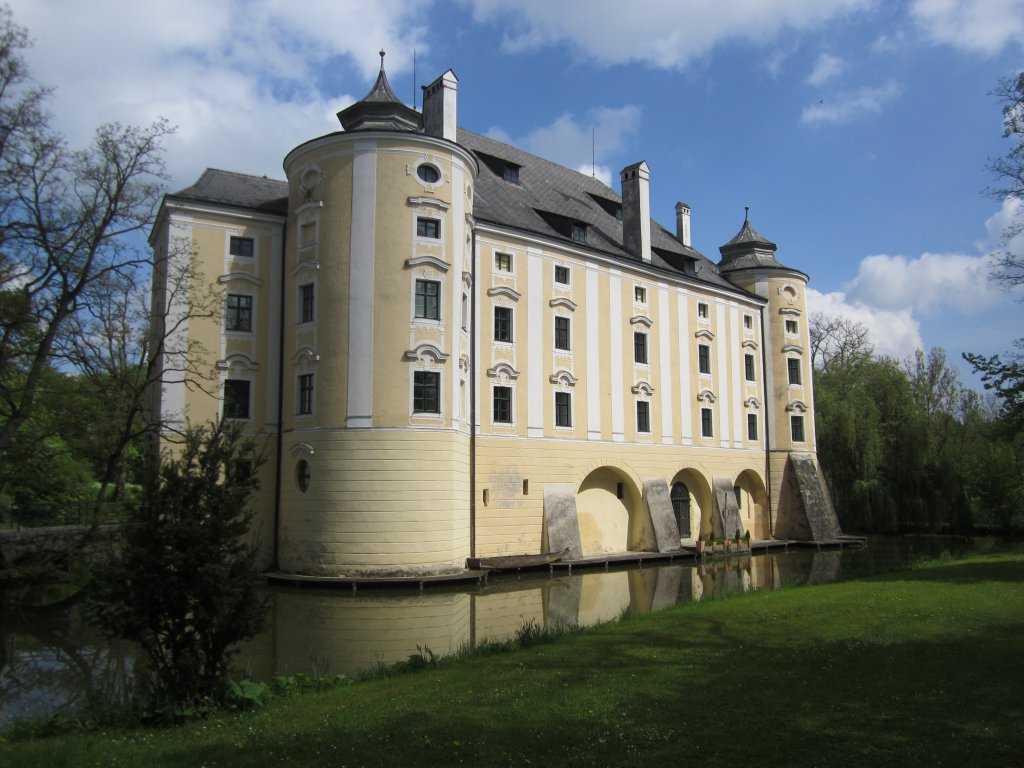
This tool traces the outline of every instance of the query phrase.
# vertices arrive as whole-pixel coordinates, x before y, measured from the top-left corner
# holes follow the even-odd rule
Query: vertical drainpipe
[[[284,368],[285,290],[287,225],[285,221],[282,232],[280,288],[280,305],[278,329],[278,371],[276,456],[274,510],[274,526],[271,570],[279,571],[279,549],[283,454],[283,384]]]
[[[768,367],[765,318],[765,305],[759,309],[760,319],[760,325],[762,337],[761,349],[762,355],[762,386],[764,397],[764,435],[766,462],[765,471],[767,488],[766,498],[768,510],[769,535],[774,537],[774,524],[773,520],[771,472],[770,419],[771,408],[769,403],[767,375]]]
[[[474,224],[471,228],[471,275],[470,298],[470,354],[469,359],[470,407],[470,466],[469,470],[470,490],[470,557],[476,557],[476,395],[476,335],[477,331],[476,312],[477,279],[476,270],[476,237]]]

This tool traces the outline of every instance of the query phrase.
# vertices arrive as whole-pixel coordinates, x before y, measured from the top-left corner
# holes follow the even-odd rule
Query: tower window
[[[794,335],[798,334],[798,324],[796,320],[785,320],[785,332],[788,334]]]
[[[440,283],[437,281],[416,279],[415,308],[415,318],[434,320],[440,320],[439,307],[439,297]]]
[[[439,239],[440,235],[440,221],[436,219],[417,217],[417,236],[427,238]]]
[[[800,443],[805,442],[804,419],[803,415],[791,415],[791,431],[792,441],[795,443]]]
[[[507,386],[497,386],[493,388],[493,421],[496,423],[512,423],[512,405],[511,388]]]
[[[413,413],[440,413],[439,400],[439,393],[440,373],[435,371],[414,371],[413,402]]]
[[[248,257],[254,256],[254,242],[253,238],[231,236],[229,243],[229,252],[231,256]]]
[[[313,414],[314,374],[305,374],[298,377],[299,402],[298,413],[301,415]]]
[[[647,334],[642,332],[634,332],[634,355],[635,363],[640,364],[648,364]]]
[[[710,347],[702,344],[698,346],[698,369],[700,374],[711,374],[710,353]]]
[[[554,345],[556,349],[566,351],[570,350],[570,321],[569,317],[555,316],[555,338]]]
[[[251,296],[228,294],[226,298],[225,323],[226,330],[248,332],[252,330],[252,306],[253,300]]]
[[[512,328],[512,308],[498,306],[494,308],[494,340],[498,342],[504,342],[511,343],[513,339]]]
[[[437,183],[440,179],[440,171],[435,167],[428,164],[420,164],[417,169],[417,175],[422,181],[428,184],[432,184]]]
[[[751,354],[745,354],[744,358],[745,374],[746,381],[756,381],[755,357]]]
[[[787,360],[788,380],[790,385],[799,385],[802,383],[801,370],[801,362],[799,358],[788,358]]]
[[[304,323],[313,321],[315,308],[315,290],[313,284],[305,284],[300,287],[301,309],[300,322]]]

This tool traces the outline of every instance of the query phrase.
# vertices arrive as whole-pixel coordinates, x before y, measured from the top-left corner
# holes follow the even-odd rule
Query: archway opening
[[[672,479],[670,485],[670,496],[672,500],[673,510],[677,509],[676,497],[681,500],[684,487],[688,496],[688,517],[684,520],[677,512],[676,519],[680,525],[679,530],[681,539],[696,539],[710,530],[712,505],[710,485],[698,469],[689,468],[680,471]]]
[[[648,515],[644,513],[641,502],[641,494],[627,475],[611,467],[602,467],[591,472],[580,485],[576,498],[576,505],[583,555],[595,555],[637,550],[655,549],[654,533]]]
[[[671,503],[681,538],[687,538],[684,532],[689,532],[691,528],[691,497],[690,492],[685,483],[681,481],[677,481],[672,486],[670,494]]]
[[[762,540],[771,538],[772,533],[770,516],[768,510],[767,492],[763,480],[756,471],[747,469],[740,473],[735,482],[741,522],[744,527],[744,532],[749,531],[753,540]]]

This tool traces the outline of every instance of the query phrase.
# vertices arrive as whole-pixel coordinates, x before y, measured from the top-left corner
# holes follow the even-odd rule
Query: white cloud
[[[914,0],[910,9],[911,18],[922,28],[926,35],[938,42],[948,44],[960,49],[985,54],[995,54],[1009,44],[1024,46],[1024,0]]]
[[[848,123],[867,115],[880,113],[882,108],[899,96],[902,90],[898,83],[891,81],[877,88],[865,87],[825,99],[816,104],[805,107],[801,116],[801,123]]]
[[[846,295],[851,301],[889,310],[908,308],[921,313],[947,309],[966,314],[982,311],[1001,299],[1000,290],[988,280],[990,255],[975,256],[952,253],[926,253],[912,260],[903,256],[871,255],[861,261],[858,275],[846,289]]]
[[[916,349],[924,348],[919,321],[913,315],[909,308],[897,309],[882,309],[852,300],[842,292],[832,292],[825,294],[810,288],[807,290],[808,310],[812,314],[818,312],[831,316],[840,316],[849,318],[864,325],[868,330],[876,354],[894,357],[901,359],[913,354]]]
[[[841,58],[827,53],[823,53],[818,56],[811,73],[807,78],[807,82],[813,86],[821,86],[829,80],[841,74],[845,68],[845,64]]]
[[[570,113],[564,113],[549,124],[535,129],[524,136],[515,138],[499,127],[492,127],[486,134],[492,138],[515,145],[529,152],[588,174],[594,171],[598,179],[610,186],[613,176],[611,169],[606,165],[598,164],[595,169],[592,164],[595,156],[599,161],[622,150],[629,136],[635,133],[639,125],[642,109],[632,104],[616,108],[603,107],[588,111],[583,120],[578,120]]]
[[[49,103],[61,129],[76,147],[86,143],[96,125],[114,120],[137,125],[164,116],[180,130],[168,143],[166,155],[173,188],[191,183],[208,162],[236,170],[282,177],[281,158],[299,142],[339,128],[334,113],[367,92],[380,64],[378,49],[388,50],[387,68],[390,75],[411,69],[412,50],[428,51],[428,10],[434,0],[377,0],[372,4],[349,0],[305,0],[300,14],[285,0],[231,0],[214,4],[203,0],[178,0],[171,11],[163,0],[93,0],[88,3],[70,3],[57,0],[10,0],[16,22],[28,28],[35,45],[26,53],[33,75],[43,84],[60,84]],[[364,81],[353,93],[322,91],[318,83],[345,58],[357,66]]]
[[[680,68],[711,51],[717,45],[729,39],[741,39],[761,43],[769,42],[784,30],[810,31],[836,18],[874,7],[875,0],[684,0],[650,0],[640,3],[626,3],[619,0],[563,0],[554,4],[548,0],[519,0],[514,5],[501,0],[461,0],[472,9],[476,21],[504,26],[505,31],[504,46],[506,50],[518,52],[567,43],[578,56],[607,64],[642,62],[655,67]]]

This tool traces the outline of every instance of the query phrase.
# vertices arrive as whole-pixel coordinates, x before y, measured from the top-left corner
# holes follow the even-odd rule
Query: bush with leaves
[[[146,481],[135,525],[131,526],[120,554],[98,569],[91,599],[92,615],[108,633],[139,643],[149,659],[148,676],[142,679],[151,706],[168,711],[224,695],[233,647],[263,629],[267,610],[265,583],[249,527],[254,516],[249,502],[258,485],[257,470],[260,461],[254,441],[243,437],[238,423],[223,422],[203,428],[187,428],[180,449],[172,456],[164,456]]]

